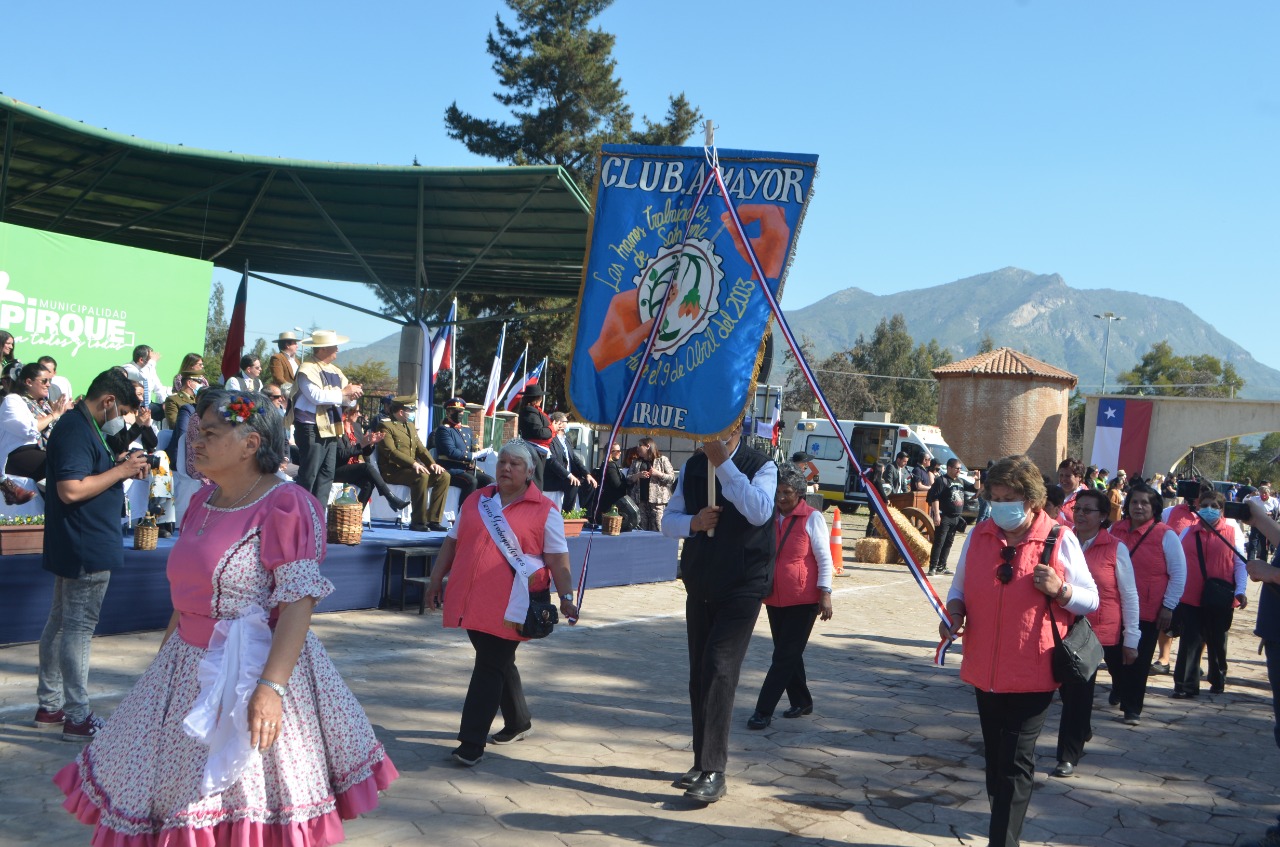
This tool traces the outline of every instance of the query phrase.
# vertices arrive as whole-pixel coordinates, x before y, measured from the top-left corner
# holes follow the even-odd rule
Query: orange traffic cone
[[[830,552],[833,564],[834,575],[843,575],[843,545],[840,510],[836,507],[833,513],[833,522],[830,537]]]

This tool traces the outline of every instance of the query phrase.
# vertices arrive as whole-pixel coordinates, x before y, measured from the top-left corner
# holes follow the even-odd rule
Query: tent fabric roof
[[[591,207],[567,172],[558,166],[451,168],[362,165],[279,159],[202,150],[158,143],[87,126],[6,96],[0,96],[0,222],[214,261],[218,265],[240,271],[247,262],[254,272],[379,283],[393,287],[416,287],[420,195],[423,263],[431,300],[456,292],[534,296],[575,296],[579,288]]]

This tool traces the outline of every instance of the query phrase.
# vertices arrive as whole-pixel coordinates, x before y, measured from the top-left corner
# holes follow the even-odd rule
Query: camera
[[[134,451],[135,453],[139,453],[144,455],[147,461],[149,468],[153,470],[159,469],[161,465],[161,458],[153,454],[145,453],[142,451]]]
[[[1224,504],[1223,515],[1226,519],[1249,521],[1252,517],[1251,510],[1247,502],[1228,502]]]
[[[1201,483],[1197,480],[1193,479],[1184,479],[1177,482],[1176,494],[1178,498],[1185,499],[1197,499],[1200,494]]]

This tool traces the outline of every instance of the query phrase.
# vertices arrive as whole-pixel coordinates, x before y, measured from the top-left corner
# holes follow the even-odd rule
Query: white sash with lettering
[[[482,497],[478,504],[482,520],[495,545],[515,572],[509,601],[504,614],[504,620],[519,627],[523,626],[527,616],[530,601],[529,580],[536,572],[545,566],[541,558],[523,553],[515,534],[502,512],[500,494],[496,493],[491,497]]]

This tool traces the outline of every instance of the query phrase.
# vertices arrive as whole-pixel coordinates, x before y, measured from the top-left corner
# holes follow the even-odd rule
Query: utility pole
[[[1102,388],[1101,393],[1106,395],[1107,374],[1109,359],[1109,345],[1111,326],[1114,321],[1124,320],[1124,316],[1119,316],[1110,311],[1106,311],[1100,314],[1094,314],[1093,317],[1106,320],[1107,322],[1104,347],[1104,363],[1102,379]]]

